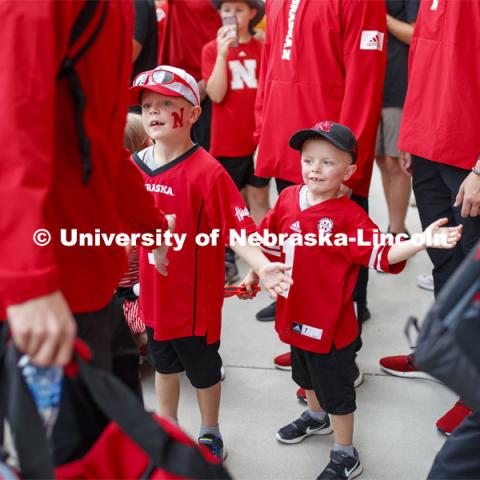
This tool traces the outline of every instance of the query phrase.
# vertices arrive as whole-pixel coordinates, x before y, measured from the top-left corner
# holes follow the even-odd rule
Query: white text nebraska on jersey
[[[145,184],[147,191],[151,192],[160,193],[170,196],[175,196],[171,187],[169,186],[158,184],[149,184],[147,183]]]

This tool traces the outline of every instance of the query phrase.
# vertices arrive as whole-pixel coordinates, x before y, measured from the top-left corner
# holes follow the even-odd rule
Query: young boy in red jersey
[[[405,260],[428,247],[454,248],[461,235],[461,227],[442,228],[448,219],[437,220],[414,239],[391,245],[375,241],[379,230],[363,209],[347,197],[339,195],[341,185],[355,172],[358,147],[356,139],[347,127],[328,121],[323,121],[309,129],[297,131],[290,139],[289,146],[301,152],[303,185],[292,186],[282,191],[275,206],[259,227],[259,233],[266,229],[271,233],[309,234],[329,240],[314,246],[300,245],[291,238],[281,246],[265,248],[273,258],[282,259],[292,268],[291,273],[295,283],[279,296],[277,306],[276,330],[281,340],[291,345],[292,371],[293,380],[306,391],[308,408],[299,418],[279,430],[276,435],[278,441],[289,444],[296,443],[313,434],[326,434],[333,431],[328,414],[331,415],[335,440],[330,462],[320,475],[318,479],[351,479],[363,471],[357,451],[353,446],[353,413],[356,409],[354,384],[356,347],[359,331],[352,297],[360,266],[364,265],[382,272],[398,273],[404,268]],[[248,290],[259,281],[251,271],[244,280]]]
[[[179,373],[185,371],[192,385],[196,388],[202,423],[198,443],[205,445],[216,456],[223,458],[225,453],[218,423],[220,395],[221,359],[219,353],[224,276],[224,259],[225,243],[229,242],[230,230],[254,232],[255,226],[232,180],[222,166],[204,149],[192,143],[190,133],[201,112],[199,90],[196,80],[184,70],[168,66],[161,66],[138,75],[132,88],[132,101],[141,104],[144,127],[156,144],[135,154],[133,159],[143,175],[146,187],[153,194],[157,206],[176,216],[175,234],[184,238],[169,250],[169,264],[168,277],[158,275],[149,260],[149,251],[144,248],[140,248],[140,261],[141,305],[148,336],[148,353],[156,369],[155,383],[160,414],[176,420],[179,400]],[[247,245],[235,247],[235,251],[256,271],[270,294],[274,297],[290,284],[291,279],[284,274],[285,266],[279,263],[270,263],[259,248]],[[197,235],[214,235],[216,229],[220,237],[206,246],[200,246]]]
[[[210,153],[217,158],[231,176],[240,191],[244,190],[253,220],[258,224],[269,211],[268,188],[269,179],[254,176],[253,156],[256,146],[253,137],[255,126],[255,116],[254,111],[263,43],[253,36],[253,27],[264,17],[264,3],[260,0],[212,0],[222,18],[235,17],[237,24],[237,28],[233,25],[227,25],[220,28],[215,39],[205,45],[202,51],[202,75],[206,85],[206,91],[212,102],[212,115]],[[238,279],[238,271],[235,264],[235,258],[232,251],[227,248],[226,261],[226,282],[230,283]]]

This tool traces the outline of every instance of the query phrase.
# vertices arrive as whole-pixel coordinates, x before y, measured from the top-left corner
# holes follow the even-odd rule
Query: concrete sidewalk
[[[412,314],[422,317],[433,300],[433,294],[416,288],[415,278],[418,273],[430,273],[431,265],[427,255],[423,252],[409,262],[404,272],[398,276],[382,274],[370,271],[369,292],[369,307],[373,317],[365,324],[363,338],[364,345],[357,362],[365,375],[365,382],[357,391],[356,429],[354,443],[361,456],[364,472],[360,478],[367,480],[409,480],[424,479],[436,454],[445,439],[435,429],[435,421],[456,401],[456,396],[440,384],[427,380],[403,379],[383,374],[377,361],[383,356],[410,353],[403,331],[407,317]],[[269,298],[262,292],[252,302],[226,298],[223,313],[223,327],[221,352],[226,370],[226,378],[222,389],[221,430],[230,454],[225,464],[234,478],[243,480],[290,479],[314,479],[327,464],[333,441],[333,435],[310,437],[300,444],[292,445],[279,444],[275,439],[277,429],[298,417],[305,407],[295,397],[296,385],[291,381],[290,373],[273,368],[273,357],[288,350],[278,339],[273,329],[273,322],[261,323],[255,320],[255,313],[270,302]],[[193,438],[197,436],[200,420],[194,391],[186,378],[182,376],[182,390],[179,417],[181,425]],[[370,215],[383,230],[387,228],[387,215],[378,171],[376,168],[370,198]],[[143,368],[144,377],[143,381],[146,405],[150,409],[156,409],[152,370]],[[407,225],[412,233],[420,231],[417,209],[409,208]],[[242,273],[246,270],[245,265],[241,263]]]

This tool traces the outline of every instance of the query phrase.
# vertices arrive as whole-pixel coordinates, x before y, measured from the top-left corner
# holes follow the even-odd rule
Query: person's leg
[[[260,223],[270,210],[269,199],[269,186],[267,185],[263,187],[258,187],[247,185],[246,188],[246,195],[252,218],[256,225]]]
[[[340,415],[331,415],[334,433],[335,443],[342,446],[351,446],[353,442],[354,416],[353,412],[352,414]]]
[[[197,388],[196,390],[197,398],[201,416],[201,422],[203,427],[218,427],[219,423],[219,414],[221,394],[221,381],[212,386],[207,388]]]
[[[402,112],[401,108],[388,107],[382,110],[383,125],[384,157],[384,169],[388,185],[388,192],[385,190],[386,197],[388,194],[387,203],[389,210],[389,220],[390,232],[397,233],[401,233],[406,232],[405,219],[411,192],[411,181],[400,168],[399,163],[399,159],[400,153],[397,148]]]
[[[446,441],[439,453],[437,454],[427,478],[431,480],[464,479],[478,480],[480,476],[480,412],[469,415],[463,422],[452,434]]]
[[[167,417],[174,421],[178,421],[178,407],[180,395],[179,373],[163,374],[157,372],[155,374],[155,388],[159,411],[159,415]]]
[[[147,358],[154,368],[156,372],[155,377],[155,389],[160,415],[168,417],[177,422],[178,414],[178,406],[180,393],[179,374],[185,369],[175,350],[174,341],[159,341],[154,339],[154,329],[146,326],[147,340]]]
[[[426,249],[434,266],[433,271],[435,297],[461,263],[480,235],[480,217],[463,219],[459,213],[459,209],[453,207],[454,201],[461,183],[469,172],[465,170],[441,164],[415,156],[413,156],[413,187],[417,201],[417,205],[423,229],[439,218],[447,217],[449,225],[464,224],[464,229],[462,235],[462,239],[456,247],[450,250],[442,249]]]
[[[357,317],[361,328],[363,323],[371,317],[367,307],[368,303],[367,298],[368,276],[369,276],[368,268],[364,267],[360,267],[359,273],[353,295],[353,299],[357,306]],[[352,195],[351,199],[361,207],[368,213],[368,198],[357,195]],[[359,349],[361,345],[359,342]]]
[[[407,231],[405,220],[411,192],[411,181],[400,168],[399,163],[399,157],[385,156],[385,169],[388,180],[388,197],[387,202],[389,213],[389,228],[391,233],[402,233]],[[387,191],[384,193],[387,195]]]

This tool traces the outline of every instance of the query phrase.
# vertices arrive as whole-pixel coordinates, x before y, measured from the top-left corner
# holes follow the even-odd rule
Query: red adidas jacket
[[[0,218],[0,318],[5,317],[3,308],[61,289],[73,312],[95,311],[107,304],[127,264],[124,247],[61,247],[59,240],[59,228],[76,228],[81,232],[90,232],[97,228],[104,232],[135,231],[151,231],[165,226],[165,218],[155,208],[123,146],[123,133],[128,103],[128,84],[131,72],[131,53],[133,29],[133,6],[126,1],[109,1],[105,24],[96,40],[76,66],[87,102],[84,123],[91,146],[92,173],[88,185],[83,185],[78,135],[75,127],[72,94],[65,78],[57,82],[56,77],[61,61],[66,53],[71,29],[85,2],[44,0],[40,2],[0,1],[0,17],[2,21],[0,32],[0,106],[0,142],[3,158],[0,164],[0,203],[2,207]],[[49,229],[53,240],[47,247],[38,247],[32,241],[33,232],[41,228]]]
[[[383,95],[383,85],[386,63],[386,17],[385,2],[376,0],[266,0],[267,31],[263,55],[256,109],[256,135],[259,145],[256,174],[260,176],[280,178],[298,183],[302,182],[299,155],[288,147],[289,137],[297,130],[310,127],[320,120],[330,119],[350,127],[358,139],[359,152],[357,173],[347,183],[356,194],[367,196],[371,177],[377,128]]]
[[[402,150],[433,161],[469,170],[475,165],[480,153],[480,137],[479,133],[480,115],[480,2],[469,0],[430,0],[421,2],[413,39],[410,47],[409,66],[409,85],[402,120],[398,146]]]

